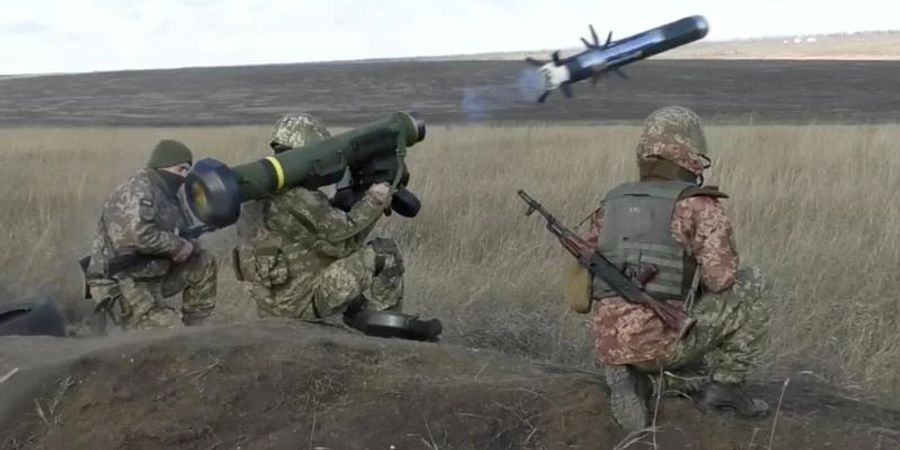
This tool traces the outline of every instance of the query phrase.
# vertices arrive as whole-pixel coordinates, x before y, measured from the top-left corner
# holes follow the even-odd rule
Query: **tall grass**
[[[724,205],[735,222],[742,263],[760,266],[774,283],[771,340],[761,373],[801,368],[815,372],[832,381],[892,401],[900,400],[900,272],[900,207],[899,126],[835,126],[767,127],[713,126],[707,130],[714,163],[710,181],[732,196]],[[588,365],[590,357],[584,317],[570,312],[559,300],[559,264],[567,256],[536,217],[523,218],[524,207],[514,192],[523,187],[572,227],[595,208],[605,189],[635,176],[633,149],[639,130],[632,127],[518,127],[430,128],[427,139],[410,150],[411,186],[425,204],[417,218],[388,217],[376,232],[398,238],[408,261],[406,304],[410,310],[444,318],[448,340],[569,364]],[[198,153],[236,162],[265,155],[266,127],[151,129],[67,129],[45,128],[0,130],[0,174],[2,225],[6,235],[2,260],[7,298],[45,292],[75,301],[80,281],[75,259],[87,250],[102,199],[115,185],[143,164],[152,145],[163,136],[184,140]],[[254,310],[224,264],[216,321],[233,321],[255,316]],[[206,246],[221,253],[233,240],[233,231],[223,230],[203,238]]]

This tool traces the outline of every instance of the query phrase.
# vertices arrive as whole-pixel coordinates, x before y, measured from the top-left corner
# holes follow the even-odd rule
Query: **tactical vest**
[[[603,224],[599,240],[599,251],[627,275],[635,276],[650,265],[656,266],[658,272],[644,287],[645,292],[656,299],[684,300],[689,292],[697,267],[696,260],[687,254],[681,244],[672,237],[671,229],[672,217],[676,202],[683,198],[700,195],[726,197],[714,188],[702,188],[693,183],[677,180],[626,182],[616,187],[607,194],[603,202]],[[617,295],[606,283],[595,277],[592,290],[594,298],[600,299]]]

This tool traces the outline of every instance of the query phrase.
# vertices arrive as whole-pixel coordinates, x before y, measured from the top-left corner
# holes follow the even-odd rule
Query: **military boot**
[[[703,390],[710,381],[710,377],[704,374],[664,371],[661,377],[657,376],[654,377],[655,387],[654,395],[671,396],[679,396],[687,398],[691,398]],[[662,394],[658,393],[661,388]]]
[[[643,429],[648,425],[649,415],[647,406],[648,396],[648,391],[640,381],[639,377],[644,378],[634,373],[625,365],[605,365],[604,369],[606,381],[610,391],[609,401],[611,413],[619,426],[628,431],[635,431]]]
[[[208,315],[200,314],[183,314],[182,318],[182,322],[185,326],[194,327],[203,325]]]
[[[359,329],[359,325],[357,325],[355,321],[360,312],[362,312],[367,302],[367,300],[362,294],[354,299],[348,304],[343,313],[342,316],[343,323],[349,327]]]
[[[762,417],[768,414],[769,408],[768,404],[764,401],[750,396],[737,384],[729,384],[717,382],[710,382],[694,399],[695,405],[701,410],[705,412],[724,409],[730,409],[745,417]]]
[[[423,320],[415,319],[411,325],[411,339],[422,340],[431,342],[435,342],[439,340],[439,336],[443,330],[442,323],[439,319],[435,319]]]

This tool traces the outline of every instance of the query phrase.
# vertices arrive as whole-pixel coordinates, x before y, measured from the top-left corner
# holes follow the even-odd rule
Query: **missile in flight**
[[[550,60],[540,60],[530,57],[525,60],[532,65],[537,66],[544,92],[536,101],[541,104],[553,90],[559,89],[568,99],[573,96],[571,84],[590,78],[594,86],[601,76],[610,71],[627,79],[620,67],[701,39],[708,33],[708,23],[704,17],[698,15],[684,18],[634,35],[617,41],[612,41],[612,31],[607,37],[605,43],[601,43],[593,27],[589,26],[592,40],[581,39],[586,48],[583,52],[561,59],[559,50],[553,53]]]

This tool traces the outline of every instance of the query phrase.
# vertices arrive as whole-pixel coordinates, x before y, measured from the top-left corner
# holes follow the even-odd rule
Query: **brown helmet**
[[[703,170],[709,167],[709,160],[706,156],[708,149],[699,116],[693,111],[685,107],[677,106],[668,106],[652,112],[644,122],[644,128],[636,149],[639,162],[660,159],[669,161],[681,167],[698,176],[702,175]]]

